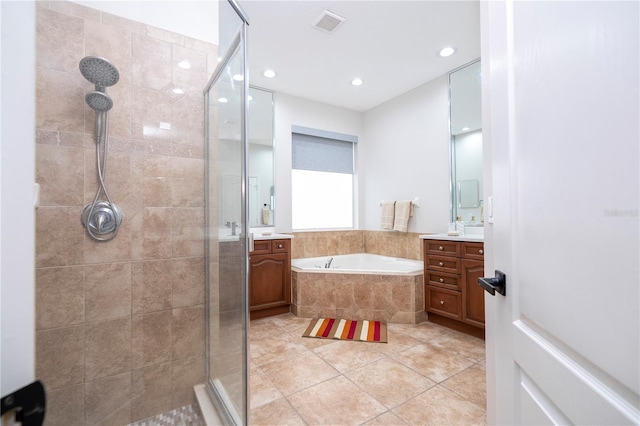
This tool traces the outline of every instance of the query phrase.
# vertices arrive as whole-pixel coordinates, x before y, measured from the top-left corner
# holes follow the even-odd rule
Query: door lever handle
[[[495,278],[491,278],[485,277],[478,279],[478,283],[481,287],[492,295],[495,295],[496,291],[504,296],[506,295],[506,276],[503,272],[496,270],[495,273]]]

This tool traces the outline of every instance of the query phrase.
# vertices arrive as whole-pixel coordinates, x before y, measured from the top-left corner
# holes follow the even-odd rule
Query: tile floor
[[[486,424],[485,403],[485,350],[483,341],[428,322],[415,325],[388,323],[388,344],[341,341],[300,337],[310,321],[290,314],[278,316],[252,321],[250,325],[250,425],[419,425]]]

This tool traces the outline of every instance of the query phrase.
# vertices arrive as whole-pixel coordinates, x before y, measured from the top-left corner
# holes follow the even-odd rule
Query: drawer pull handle
[[[445,303],[442,299],[440,302],[440,305],[444,305]]]
[[[437,248],[441,251],[445,249],[444,248],[443,246],[439,246],[439,248]]]
[[[439,279],[440,283],[443,283],[445,281],[443,280],[445,279],[441,278]]]
[[[483,250],[481,248],[479,251],[479,254],[483,254]]]
[[[444,263],[443,262],[439,262],[439,266],[442,266],[440,267],[444,266]]]
[[[283,246],[282,244],[278,244],[277,247],[278,248],[280,249],[284,247]]]

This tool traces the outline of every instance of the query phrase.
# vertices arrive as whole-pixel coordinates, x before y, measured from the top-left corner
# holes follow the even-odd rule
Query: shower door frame
[[[250,236],[248,224],[249,213],[248,192],[248,119],[247,96],[249,91],[247,49],[247,27],[249,23],[247,15],[235,0],[227,0],[242,22],[240,28],[235,35],[224,56],[219,63],[203,91],[205,122],[205,255],[205,318],[206,348],[205,359],[206,373],[205,387],[210,398],[217,410],[219,415],[225,424],[248,424],[249,408],[249,350],[248,331],[249,319],[248,294],[248,278],[249,264],[248,259]],[[212,232],[219,232],[210,228],[210,203],[206,201],[210,191],[210,154],[209,150],[210,132],[209,118],[210,110],[209,101],[209,92],[218,81],[229,64],[237,54],[241,54],[243,79],[241,87],[241,229],[239,239],[244,249],[242,275],[242,284],[245,297],[243,304],[243,321],[244,325],[243,336],[244,356],[242,370],[243,383],[242,402],[242,413],[234,413],[233,407],[228,407],[224,399],[217,390],[211,377],[210,348],[210,305],[211,301],[210,286],[210,245]]]

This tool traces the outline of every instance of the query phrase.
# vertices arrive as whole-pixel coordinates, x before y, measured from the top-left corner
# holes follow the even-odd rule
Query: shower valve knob
[[[92,206],[91,204],[86,206],[84,209],[81,217],[82,223],[88,230],[91,235],[103,236],[115,233],[123,218],[122,212],[118,206],[105,201],[101,201]]]

